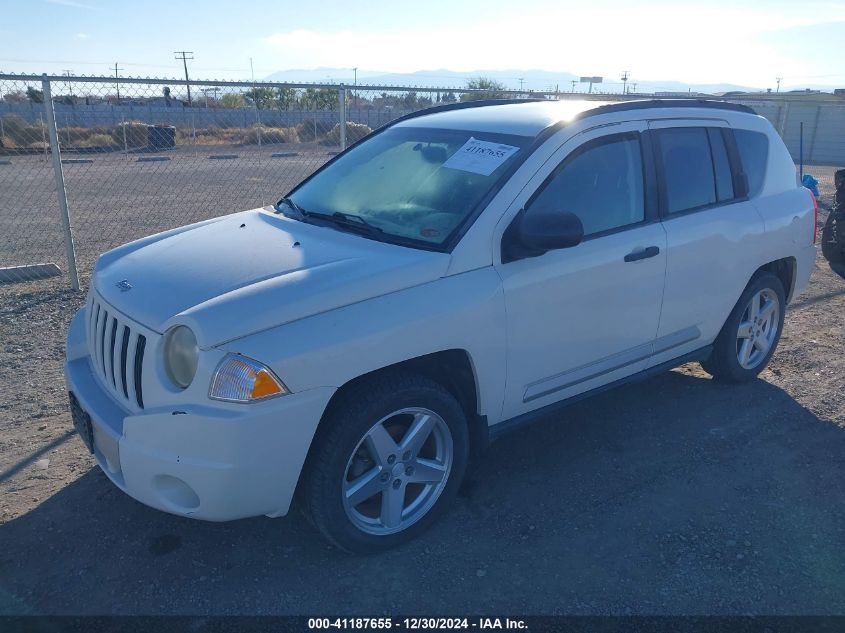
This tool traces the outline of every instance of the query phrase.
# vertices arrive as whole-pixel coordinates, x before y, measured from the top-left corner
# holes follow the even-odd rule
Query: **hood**
[[[141,324],[160,333],[178,323],[189,325],[196,333],[200,347],[208,347],[346,305],[435,280],[446,273],[450,255],[383,243],[331,228],[305,224],[261,208],[178,229],[134,242],[104,254],[97,263],[94,285],[101,297],[117,310]]]

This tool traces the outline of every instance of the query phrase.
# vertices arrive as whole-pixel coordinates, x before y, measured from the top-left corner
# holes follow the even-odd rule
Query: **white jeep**
[[[428,527],[453,499],[470,460],[495,436],[588,395],[695,359],[718,380],[750,381],[764,368],[778,344],[787,303],[806,286],[816,257],[813,197],[797,183],[794,163],[772,125],[746,107],[718,102],[679,100],[603,104],[595,101],[483,102],[438,107],[398,120],[335,157],[273,206],[230,215],[141,239],[100,256],[86,304],[73,319],[68,333],[66,374],[75,426],[107,476],[134,499],[174,514],[218,521],[258,515],[285,516],[294,498],[330,541],[347,550],[370,553],[405,541]]]

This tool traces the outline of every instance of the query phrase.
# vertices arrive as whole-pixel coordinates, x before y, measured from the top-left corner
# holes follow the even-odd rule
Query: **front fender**
[[[360,302],[300,320],[224,344],[221,349],[246,355],[269,365],[293,392],[321,387],[339,388],[351,380],[367,373],[410,359],[444,350],[459,349],[468,353],[476,375],[480,414],[487,415],[489,423],[496,423],[501,413],[505,381],[505,307],[501,280],[492,267],[486,267]]]

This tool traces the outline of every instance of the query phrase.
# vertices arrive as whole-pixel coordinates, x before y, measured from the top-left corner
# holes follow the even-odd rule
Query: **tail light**
[[[805,188],[809,195],[813,203],[814,212],[813,233],[813,245],[817,244],[818,240],[818,217],[819,207],[818,202],[815,196],[809,188]]]

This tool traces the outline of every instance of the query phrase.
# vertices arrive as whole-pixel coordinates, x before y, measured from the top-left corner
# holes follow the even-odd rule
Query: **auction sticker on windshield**
[[[486,176],[491,174],[511,156],[518,151],[518,147],[480,140],[471,137],[459,150],[443,163],[443,167],[461,170]]]

